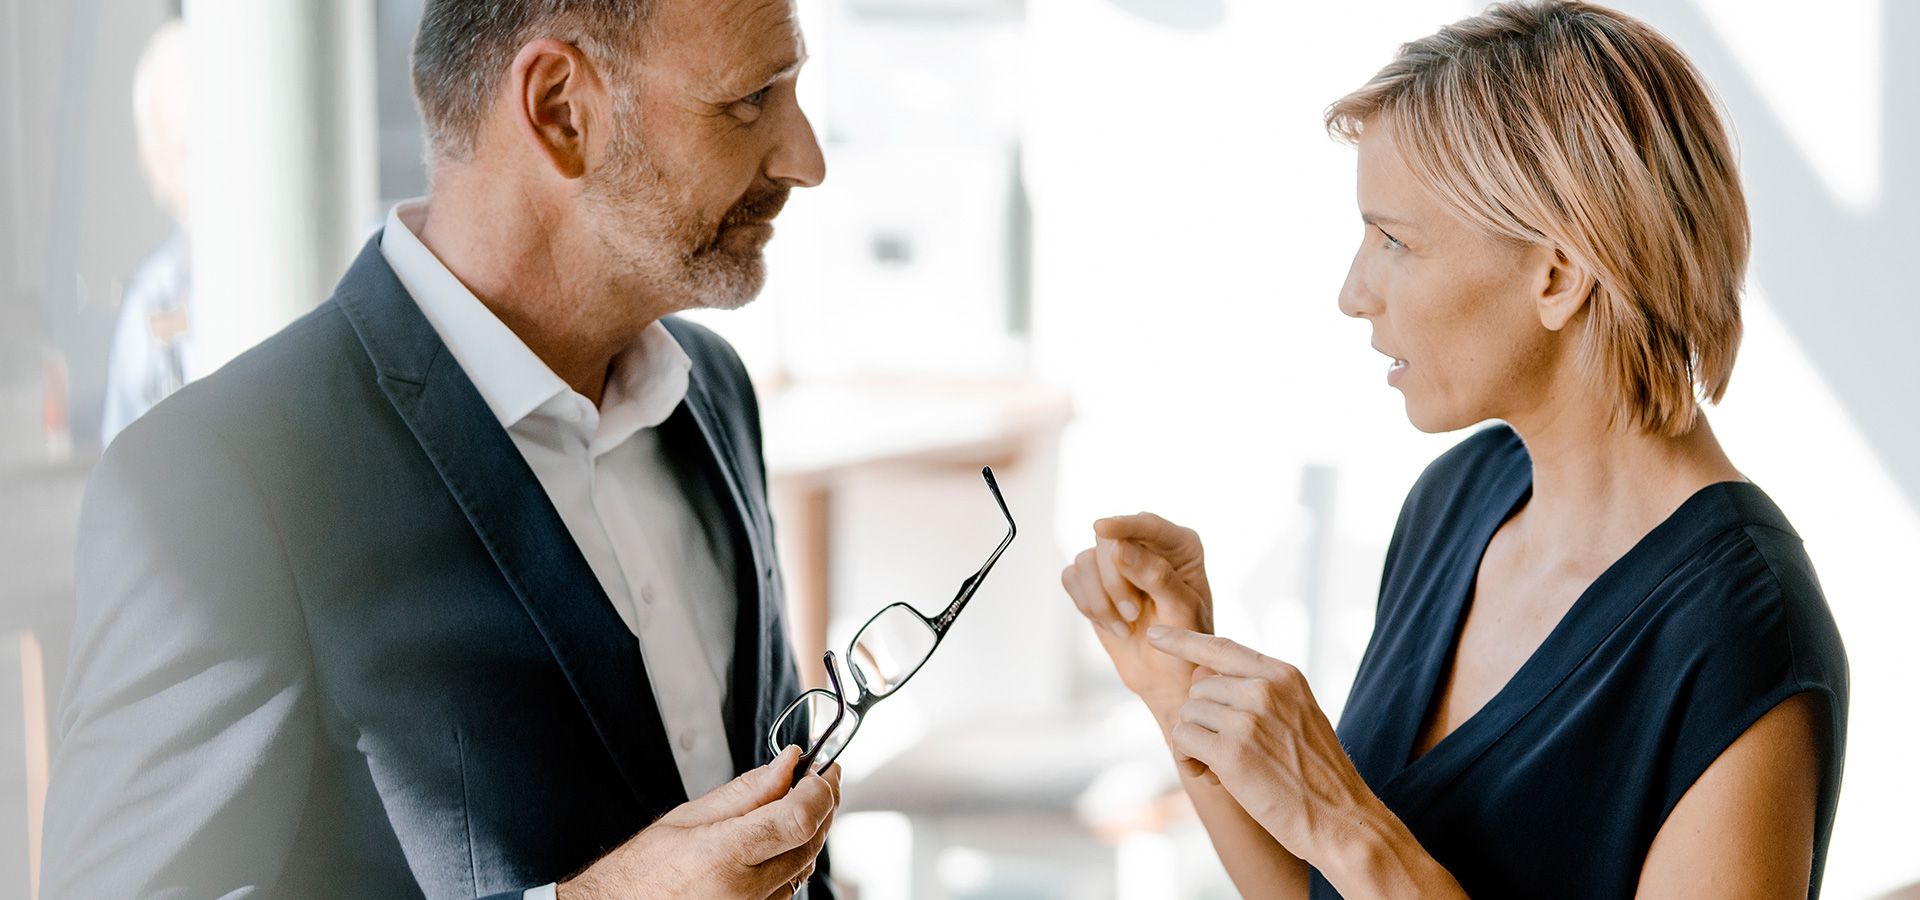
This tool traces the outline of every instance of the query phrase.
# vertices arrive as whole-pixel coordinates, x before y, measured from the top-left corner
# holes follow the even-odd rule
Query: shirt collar
[[[429,208],[426,199],[398,203],[390,212],[381,240],[381,253],[502,426],[509,429],[559,397],[580,397],[502,322],[421,241],[416,231],[425,224]],[[662,424],[686,396],[692,360],[662,324],[655,322],[642,332],[635,344],[614,359],[600,409],[583,423],[596,453],[612,448],[638,430]]]

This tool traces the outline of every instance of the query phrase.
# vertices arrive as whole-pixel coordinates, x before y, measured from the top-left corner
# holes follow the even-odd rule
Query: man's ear
[[[1586,269],[1569,259],[1563,251],[1556,247],[1551,249],[1551,258],[1545,272],[1537,305],[1542,325],[1550,331],[1560,331],[1584,309],[1597,281]]]
[[[516,132],[528,140],[564,179],[582,178],[588,168],[589,140],[602,120],[598,115],[607,101],[606,92],[579,49],[562,41],[544,38],[527,43],[518,53],[509,69],[511,111]]]

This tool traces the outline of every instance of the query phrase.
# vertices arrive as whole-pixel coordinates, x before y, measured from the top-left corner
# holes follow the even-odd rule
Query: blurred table
[[[814,661],[825,651],[831,586],[831,542],[835,490],[849,479],[877,470],[973,471],[984,465],[1011,469],[1052,448],[1073,412],[1066,392],[1026,378],[969,379],[920,377],[890,377],[883,379],[810,380],[772,386],[762,393],[762,416],[770,492],[779,531],[793,644],[803,681],[810,687],[824,686],[824,675]]]

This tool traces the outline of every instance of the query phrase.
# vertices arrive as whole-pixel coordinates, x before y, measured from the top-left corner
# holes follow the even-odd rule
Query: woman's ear
[[[1545,275],[1537,303],[1541,324],[1550,331],[1560,331],[1584,309],[1593,292],[1596,280],[1590,272],[1570,259],[1558,247],[1552,249],[1552,258]]]

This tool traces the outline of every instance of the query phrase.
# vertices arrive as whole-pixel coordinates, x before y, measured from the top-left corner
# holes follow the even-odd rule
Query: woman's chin
[[[1460,415],[1455,411],[1435,408],[1430,405],[1419,403],[1409,395],[1406,399],[1405,409],[1409,422],[1420,432],[1428,434],[1441,434],[1455,431],[1472,426],[1482,420]]]

